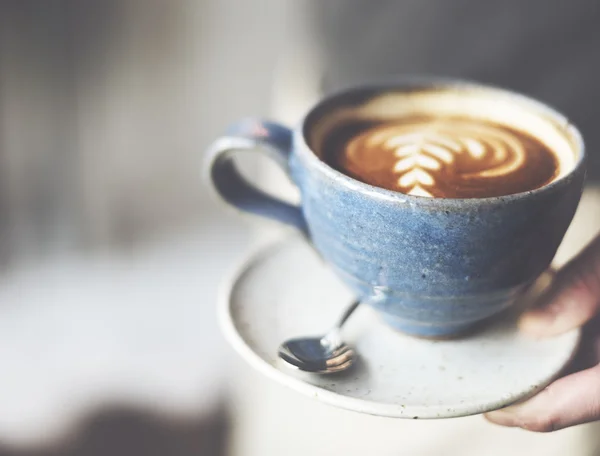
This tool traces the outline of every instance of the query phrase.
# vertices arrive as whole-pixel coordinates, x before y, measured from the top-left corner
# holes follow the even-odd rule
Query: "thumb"
[[[521,428],[537,432],[548,432],[600,419],[600,365],[568,376],[556,381],[534,397],[522,403],[500,410],[490,412],[485,415],[488,420],[499,425]]]
[[[543,296],[537,307],[523,314],[520,321],[520,326],[524,331],[536,336],[550,336],[559,334],[582,325],[591,319],[600,309],[600,235],[576,257],[557,273],[555,280],[549,292]]]

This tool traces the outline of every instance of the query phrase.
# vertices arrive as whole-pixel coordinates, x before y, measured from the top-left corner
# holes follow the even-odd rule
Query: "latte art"
[[[368,183],[415,196],[432,197],[479,197],[501,195],[520,192],[539,187],[551,181],[558,169],[555,157],[545,146],[534,138],[504,126],[466,119],[443,118],[437,119],[422,118],[353,127],[350,132],[341,133],[341,142],[334,146],[336,150],[335,159],[330,164],[347,174]]]
[[[434,196],[428,189],[436,186],[438,178],[436,171],[446,168],[455,174],[455,179],[486,178],[494,178],[518,171],[525,164],[525,151],[523,145],[512,134],[483,125],[457,121],[446,121],[442,122],[425,122],[408,125],[390,125],[371,129],[352,139],[347,146],[347,159],[360,161],[369,150],[378,150],[382,153],[392,153],[397,159],[393,164],[393,172],[398,174],[397,184],[401,192],[419,196]]]

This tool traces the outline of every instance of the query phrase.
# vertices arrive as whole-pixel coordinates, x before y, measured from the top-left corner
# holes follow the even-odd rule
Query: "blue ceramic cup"
[[[469,82],[418,78],[350,89],[327,97],[310,110],[295,130],[262,120],[244,120],[232,126],[224,137],[216,140],[209,151],[209,176],[218,194],[228,203],[244,211],[280,221],[300,230],[328,264],[362,301],[376,308],[391,326],[409,334],[428,337],[456,336],[510,306],[549,266],[574,214],[580,198],[585,175],[583,142],[578,132],[565,117],[544,104],[513,92]],[[321,159],[323,138],[333,126],[350,119],[364,118],[383,120],[413,113],[472,116],[506,124],[531,134],[562,155],[559,175],[550,183],[531,191],[497,197],[458,199],[413,196],[368,185],[335,170]],[[241,177],[232,159],[240,150],[266,154],[280,165],[300,191],[301,204],[296,207],[263,192]]]

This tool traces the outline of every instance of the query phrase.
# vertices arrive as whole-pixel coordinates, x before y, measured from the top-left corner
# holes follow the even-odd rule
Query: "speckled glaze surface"
[[[277,349],[281,341],[294,337],[324,333],[352,299],[354,293],[334,277],[334,273],[302,239],[293,237],[262,250],[245,259],[223,285],[219,306],[220,323],[227,340],[246,361],[268,377],[309,397],[339,407],[367,414],[411,419],[446,418],[476,414],[503,407],[537,392],[548,384],[572,358],[578,344],[579,329],[555,338],[536,340],[519,333],[514,322],[515,313],[510,312],[466,338],[443,341],[433,341],[404,335],[382,322],[377,312],[366,306],[360,307],[344,327],[343,339],[355,347],[360,356],[352,370],[342,374],[329,376],[303,374],[278,361]],[[527,298],[531,297],[547,285],[545,275]]]
[[[236,124],[227,136],[214,145],[211,154],[210,176],[217,190],[225,200],[243,210],[282,221],[302,231],[322,257],[359,298],[381,312],[388,323],[406,333],[429,337],[445,337],[460,334],[476,323],[491,317],[512,304],[549,265],[571,221],[580,198],[585,174],[583,145],[577,133],[573,130],[581,150],[576,166],[570,174],[542,188],[514,195],[480,199],[458,199],[426,198],[398,193],[365,184],[339,173],[320,160],[307,145],[306,134],[329,110],[362,102],[379,93],[392,90],[413,90],[422,87],[457,85],[469,87],[468,83],[417,79],[398,83],[346,91],[328,98],[315,107],[294,132],[269,122],[249,120]],[[236,150],[264,150],[280,163],[301,191],[301,207],[290,206],[260,192],[242,180],[228,157]],[[566,119],[546,106],[517,94],[509,95],[558,122],[570,125]],[[506,96],[507,92],[490,88]]]

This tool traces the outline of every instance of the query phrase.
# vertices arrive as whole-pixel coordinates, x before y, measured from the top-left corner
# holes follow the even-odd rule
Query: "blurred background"
[[[591,155],[588,188],[576,222],[559,254],[559,263],[567,260],[600,229],[600,199],[594,183],[599,175],[600,111],[595,97],[600,68],[600,12],[594,0],[405,0],[401,1],[315,0],[0,0],[0,456],[169,455],[373,454],[489,454],[492,443],[498,454],[600,454],[594,424],[542,437],[493,427],[478,417],[430,423],[400,422],[342,412],[295,395],[252,372],[228,349],[217,328],[215,309],[219,282],[247,250],[280,234],[277,227],[235,217],[215,203],[201,177],[204,150],[232,120],[249,115],[270,117],[292,125],[323,92],[389,75],[422,73],[473,79],[506,87],[537,97],[565,112],[583,131]],[[243,163],[246,173],[263,177],[266,186],[294,197],[294,189],[267,163]]]

